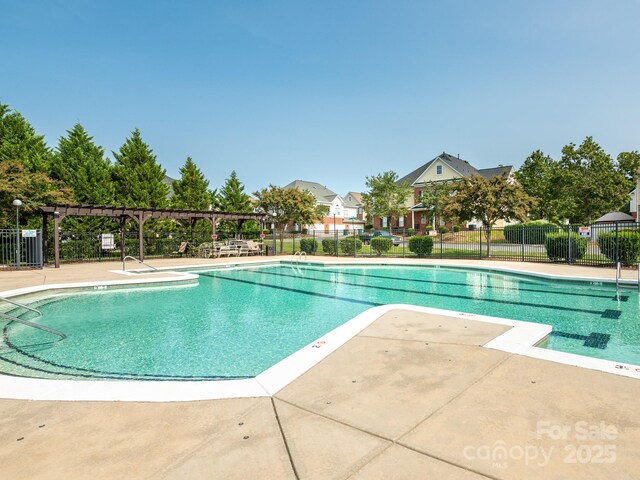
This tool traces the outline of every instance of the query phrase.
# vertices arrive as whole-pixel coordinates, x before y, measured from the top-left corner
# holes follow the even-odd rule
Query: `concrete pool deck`
[[[75,402],[0,400],[0,478],[25,479],[73,478],[260,479],[433,479],[532,478],[559,479],[603,478],[630,479],[639,478],[640,410],[635,408],[640,394],[640,381],[480,347],[509,327],[402,310],[390,311],[272,397],[165,403],[123,402]],[[0,291],[43,284],[124,279],[110,270],[122,269],[119,262],[96,264],[65,265],[60,269],[0,273]],[[614,278],[614,270],[555,265],[478,261],[447,261],[442,263],[518,269],[567,276]],[[149,260],[156,267],[204,263],[202,259]],[[635,272],[625,271],[626,278],[635,279]],[[428,260],[415,263],[440,263]]]

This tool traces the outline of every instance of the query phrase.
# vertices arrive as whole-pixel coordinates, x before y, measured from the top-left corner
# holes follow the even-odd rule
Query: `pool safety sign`
[[[591,227],[589,226],[582,226],[584,227],[579,227],[579,236],[582,238],[591,238]]]
[[[21,231],[23,239],[24,238],[33,238],[37,237],[37,231],[35,230],[23,230]]]

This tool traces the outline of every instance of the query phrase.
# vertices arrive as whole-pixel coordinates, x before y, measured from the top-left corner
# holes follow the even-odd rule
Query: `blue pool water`
[[[170,380],[202,380],[252,377],[309,343],[370,307],[392,303],[404,303],[548,324],[554,327],[546,348],[640,365],[640,323],[638,291],[633,289],[622,290],[618,295],[614,286],[548,281],[529,277],[476,270],[426,267],[368,266],[353,267],[272,265],[201,272],[198,286],[106,291],[61,297],[39,306],[44,316],[37,321],[68,334],[62,342],[50,334],[15,323],[0,322],[0,328],[4,329],[4,341],[0,346],[0,372],[15,375],[45,378]]]

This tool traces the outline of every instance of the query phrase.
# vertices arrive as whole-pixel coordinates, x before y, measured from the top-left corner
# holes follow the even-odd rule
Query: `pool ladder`
[[[46,326],[37,324],[27,320],[22,319],[14,315],[8,314],[10,313],[0,312],[0,316],[11,321],[17,322],[27,326],[54,334],[58,336],[62,339],[66,338],[65,334],[59,331]],[[39,310],[24,304],[9,299],[4,297],[0,297],[0,301],[4,301],[13,305],[36,313],[36,318],[42,317],[42,314]]]
[[[305,264],[307,261],[307,256],[306,252],[302,251],[296,251],[291,260],[293,263],[294,261],[299,264],[302,259],[304,258]]]
[[[128,255],[123,258],[123,271],[127,271],[125,269],[125,263],[127,259],[131,259],[135,260],[144,265],[145,265],[155,271],[158,271],[158,269],[133,256]]]

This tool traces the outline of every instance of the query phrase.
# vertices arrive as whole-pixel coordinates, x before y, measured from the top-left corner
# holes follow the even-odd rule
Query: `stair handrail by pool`
[[[303,257],[304,255],[304,261],[307,262],[307,256],[306,252],[302,251],[296,251],[293,256],[292,261],[292,262],[295,261],[299,264]]]
[[[158,269],[133,256],[129,255],[128,255],[123,258],[123,271],[126,271],[125,267],[125,263],[127,259],[131,259],[135,260],[144,265],[145,265],[155,271],[158,271]]]
[[[24,325],[54,334],[58,336],[62,339],[66,338],[65,334],[59,331],[49,327],[31,322],[5,312],[0,312],[0,316],[6,319],[20,323]],[[0,297],[0,301],[4,301],[13,305],[33,312],[37,314],[36,318],[42,317],[43,315],[40,310],[37,309],[24,304],[4,297]]]

